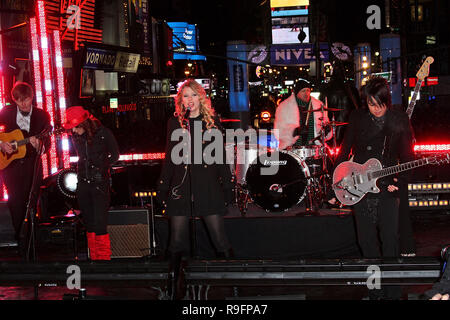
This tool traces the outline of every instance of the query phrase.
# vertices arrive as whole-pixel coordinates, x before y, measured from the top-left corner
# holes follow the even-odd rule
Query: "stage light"
[[[78,180],[76,171],[73,169],[62,169],[56,173],[47,177],[43,182],[41,188],[41,195],[39,203],[40,211],[40,219],[43,221],[47,221],[53,216],[64,216],[71,210],[78,209],[78,203],[76,193]]]
[[[76,198],[76,192],[78,180],[77,177],[77,173],[72,169],[63,169],[57,173],[57,185],[60,192],[64,195],[69,198]]]
[[[260,116],[262,121],[266,122],[270,121],[271,117],[271,113],[267,111],[263,111]]]

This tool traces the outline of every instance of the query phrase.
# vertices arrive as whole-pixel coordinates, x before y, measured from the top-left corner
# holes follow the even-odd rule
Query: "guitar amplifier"
[[[111,209],[109,210],[107,230],[110,236],[111,248],[111,258],[132,258],[148,256],[151,252],[150,239],[150,225],[149,210],[140,208],[129,208],[125,209]]]

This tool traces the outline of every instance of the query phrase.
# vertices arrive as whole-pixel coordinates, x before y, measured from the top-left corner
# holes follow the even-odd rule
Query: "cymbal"
[[[335,112],[337,111],[341,111],[344,109],[332,108],[320,108],[318,109],[311,110],[305,111],[301,111],[304,113],[321,112],[322,110],[325,111]]]
[[[327,125],[332,126],[339,126],[348,125],[348,123],[335,121],[331,121],[327,123]]]

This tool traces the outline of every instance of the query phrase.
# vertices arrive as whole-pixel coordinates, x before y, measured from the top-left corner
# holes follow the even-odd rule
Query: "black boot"
[[[170,254],[168,280],[168,295],[170,300],[180,300],[184,298],[185,294],[184,273],[184,269],[186,265],[186,261],[182,259],[183,255],[180,251],[176,253]]]

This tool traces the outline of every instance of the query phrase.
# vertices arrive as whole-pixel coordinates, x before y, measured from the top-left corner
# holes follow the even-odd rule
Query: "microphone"
[[[187,106],[186,111],[184,115],[184,118],[187,119],[188,119],[190,114],[191,109],[192,108],[188,107]]]

